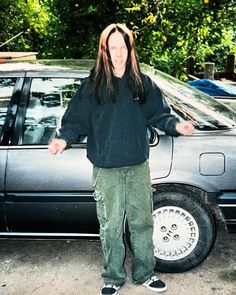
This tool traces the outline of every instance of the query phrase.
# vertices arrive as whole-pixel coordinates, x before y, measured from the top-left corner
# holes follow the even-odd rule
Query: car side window
[[[60,127],[61,123],[61,119],[67,107],[68,103],[71,99],[73,95],[80,86],[82,81],[81,79],[69,78],[34,78],[31,85],[30,94],[24,125],[23,144],[28,145],[46,145],[53,138]]]
[[[3,126],[4,124],[8,108],[10,103],[14,88],[16,84],[17,78],[0,78],[0,134],[1,136]]]

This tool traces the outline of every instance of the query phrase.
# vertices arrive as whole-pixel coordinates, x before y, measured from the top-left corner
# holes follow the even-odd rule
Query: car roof
[[[0,63],[0,75],[3,76],[28,77],[32,77],[36,76],[38,77],[47,75],[53,77],[53,76],[58,77],[63,76],[74,77],[78,77],[83,78],[88,76],[92,67],[95,63],[95,60],[89,60],[85,59],[77,60],[72,59],[60,60],[55,60],[44,60],[22,61],[12,61]]]

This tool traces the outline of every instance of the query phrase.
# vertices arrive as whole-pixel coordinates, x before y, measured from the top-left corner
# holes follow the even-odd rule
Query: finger
[[[49,152],[53,154],[57,154],[59,150],[58,145],[54,143],[55,144],[50,144],[48,147]]]
[[[57,149],[55,147],[51,146],[49,146],[48,149],[51,154],[56,154],[57,153]]]

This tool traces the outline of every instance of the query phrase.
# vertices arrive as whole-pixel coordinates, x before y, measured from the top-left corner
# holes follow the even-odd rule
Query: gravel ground
[[[78,240],[76,241],[54,240],[50,241],[46,240],[29,241],[23,240],[0,240],[0,295],[79,295],[83,294],[88,295],[94,295],[99,294],[102,283],[100,275],[102,268],[102,259],[101,246],[99,241]],[[168,284],[168,290],[163,294],[168,295],[236,295],[236,234],[230,234],[224,231],[223,227],[219,225],[219,231],[215,246],[208,258],[199,266],[191,271],[178,274],[159,274],[162,279]],[[149,291],[143,286],[134,286],[130,278],[130,273],[132,258],[129,252],[126,261],[126,266],[128,273],[127,283],[118,291],[119,295],[136,295],[153,294],[153,292]]]

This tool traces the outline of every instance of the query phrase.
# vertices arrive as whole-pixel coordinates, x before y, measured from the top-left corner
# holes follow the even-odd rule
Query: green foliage
[[[29,50],[40,51],[42,48],[42,44],[44,40],[47,36],[47,27],[49,20],[49,15],[46,8],[47,1],[34,0],[22,1],[10,0],[6,0],[0,4],[0,9],[1,19],[0,24],[3,29],[0,34],[0,38],[3,43],[15,36],[19,33],[23,33],[21,35],[13,40],[2,47],[6,51],[31,51]]]
[[[194,56],[198,63],[199,70],[202,69],[205,61],[214,60],[218,69],[222,69],[225,65],[225,58],[227,54],[235,53],[236,32],[234,24],[236,20],[236,9],[233,0],[222,1],[204,0],[203,1],[189,0],[173,1],[175,0],[149,1],[141,0],[143,1],[130,1],[130,6],[127,10],[131,16],[130,24],[133,28],[134,32],[137,37],[138,49],[139,55],[142,59],[158,68],[178,77],[184,79],[185,73],[184,73],[186,61],[189,56]]]
[[[180,78],[185,79],[185,73],[186,61],[189,56],[194,56],[197,63],[197,70],[202,70],[205,61],[214,61],[218,70],[224,69],[226,55],[232,53],[236,54],[236,6],[233,0],[112,0],[95,1],[86,0],[5,0],[0,2],[0,25],[2,29],[0,33],[1,44],[21,32],[18,37],[0,48],[5,51],[38,51],[41,58],[96,58],[98,41],[101,32],[108,24],[118,22],[125,23],[133,31],[136,41],[136,46],[140,61],[145,62]]]
[[[109,24],[113,22],[119,22],[123,16],[120,12],[122,10],[121,1],[109,0],[100,1],[99,5],[95,4],[93,0],[82,0],[78,1],[74,0],[66,1],[68,0],[53,0],[51,6],[51,11],[53,11],[54,19],[52,18],[48,30],[50,37],[44,47],[44,55],[46,56],[50,55],[54,58],[95,58],[97,53],[98,41],[101,31]]]

